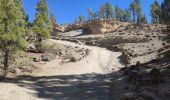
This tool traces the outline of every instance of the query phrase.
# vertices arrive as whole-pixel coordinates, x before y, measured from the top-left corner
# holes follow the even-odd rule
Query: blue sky
[[[74,22],[75,18],[76,18],[80,15],[88,16],[87,9],[88,8],[90,7],[91,8],[95,11],[97,11],[100,7],[100,6],[106,2],[110,2],[113,6],[117,6],[116,5],[122,8],[122,9],[126,9],[129,8],[130,3],[134,0],[48,0],[48,3],[50,10],[55,16],[59,24],[70,23]],[[32,21],[34,20],[36,11],[35,10],[37,3],[40,0],[23,0],[24,2],[24,7],[29,16],[29,20]],[[143,12],[147,17],[149,21],[151,20],[150,15],[150,5],[155,1],[153,0],[141,0],[142,8],[143,8]],[[164,0],[157,0],[160,4]]]

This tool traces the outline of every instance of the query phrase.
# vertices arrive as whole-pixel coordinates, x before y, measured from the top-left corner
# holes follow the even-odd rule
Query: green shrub
[[[51,43],[47,41],[43,41],[45,42],[42,42],[41,46],[41,50],[44,52],[52,53],[56,46],[56,44],[55,43]]]
[[[32,64],[32,59],[26,55],[26,53],[22,51],[18,51],[15,55],[14,54],[12,58],[14,59],[11,59],[13,63],[9,64],[12,66],[10,67],[14,67],[27,66],[31,66]]]

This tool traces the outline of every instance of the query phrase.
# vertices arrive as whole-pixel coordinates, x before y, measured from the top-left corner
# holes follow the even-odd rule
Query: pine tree
[[[121,21],[123,17],[123,10],[117,6],[115,7],[115,11],[116,19],[117,19]]]
[[[49,38],[51,35],[51,34],[53,31],[52,23],[49,16],[49,9],[47,4],[47,0],[40,0],[40,1],[37,6],[36,11],[37,11],[36,15],[36,19],[34,21],[34,29],[33,29],[37,36],[36,37],[36,46],[39,51],[43,50],[42,49],[42,41],[45,39]]]
[[[125,10],[123,14],[123,21],[128,22],[132,21],[131,20],[131,15],[129,10]]]
[[[78,17],[78,23],[81,24],[86,21],[86,17],[81,15]]]
[[[25,34],[27,38],[29,38],[32,32],[31,31],[31,25],[29,21],[29,18],[24,9],[22,0],[14,0],[14,1],[17,5],[19,10],[20,10],[24,20],[23,19],[24,23],[23,21],[25,29]]]
[[[88,12],[89,16],[88,19],[89,21],[93,19],[93,15],[94,13],[92,9],[90,8],[88,8]]]
[[[106,12],[106,17],[107,19],[112,18],[113,18],[114,14],[114,7],[110,4],[112,3],[106,2],[105,6]]]
[[[135,5],[137,19],[137,24],[143,16],[142,11],[142,9],[141,5],[140,0],[136,0],[134,1],[136,6]]]
[[[170,30],[170,0],[164,0],[164,1],[161,6],[161,10],[162,14],[161,12],[161,18],[162,22],[168,26],[167,29]]]
[[[155,1],[151,6],[151,11],[152,23],[156,24],[160,23],[160,20],[161,8],[157,1],[155,0]]]
[[[93,13],[92,16],[92,17],[94,20],[97,19],[98,15],[97,13]]]
[[[139,23],[147,24],[148,23],[147,20],[146,16],[144,15],[140,18]]]
[[[6,76],[8,69],[10,60],[10,56],[18,50],[22,50],[26,48],[27,47],[27,43],[25,39],[25,16],[23,16],[23,11],[20,9],[24,8],[22,7],[22,3],[21,1],[9,0],[0,0],[0,34],[0,48],[2,55],[4,68],[5,72],[4,76]]]
[[[135,9],[135,5],[133,1],[130,6],[130,10],[132,11],[133,18],[133,22],[137,21],[136,20]]]
[[[106,9],[104,5],[103,4],[100,8],[99,13],[99,18],[104,19],[106,19]]]
[[[56,19],[53,13],[51,11],[50,16],[50,20],[53,22],[51,23],[56,23]]]
[[[143,15],[142,13],[142,9],[141,5],[140,0],[135,0],[131,3],[130,8],[132,10],[133,16],[133,21],[138,23]]]

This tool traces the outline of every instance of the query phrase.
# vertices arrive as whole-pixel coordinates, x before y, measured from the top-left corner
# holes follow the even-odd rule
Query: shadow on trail
[[[36,94],[33,95],[37,95],[39,99],[40,98],[56,100],[113,100],[111,94],[112,89],[111,88],[113,84],[114,80],[117,85],[120,80],[119,79],[123,76],[119,75],[114,75],[113,73],[108,75],[92,74],[77,75],[57,76],[48,76],[40,77],[22,76],[18,77],[14,79],[8,79],[7,78],[6,83],[13,83],[25,88],[36,91]]]

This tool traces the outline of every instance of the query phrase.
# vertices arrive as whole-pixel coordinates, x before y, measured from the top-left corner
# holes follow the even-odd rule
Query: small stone
[[[74,57],[70,57],[70,61],[72,62],[76,62],[76,59]]]
[[[36,57],[34,57],[33,60],[35,62],[40,62],[40,58]]]

